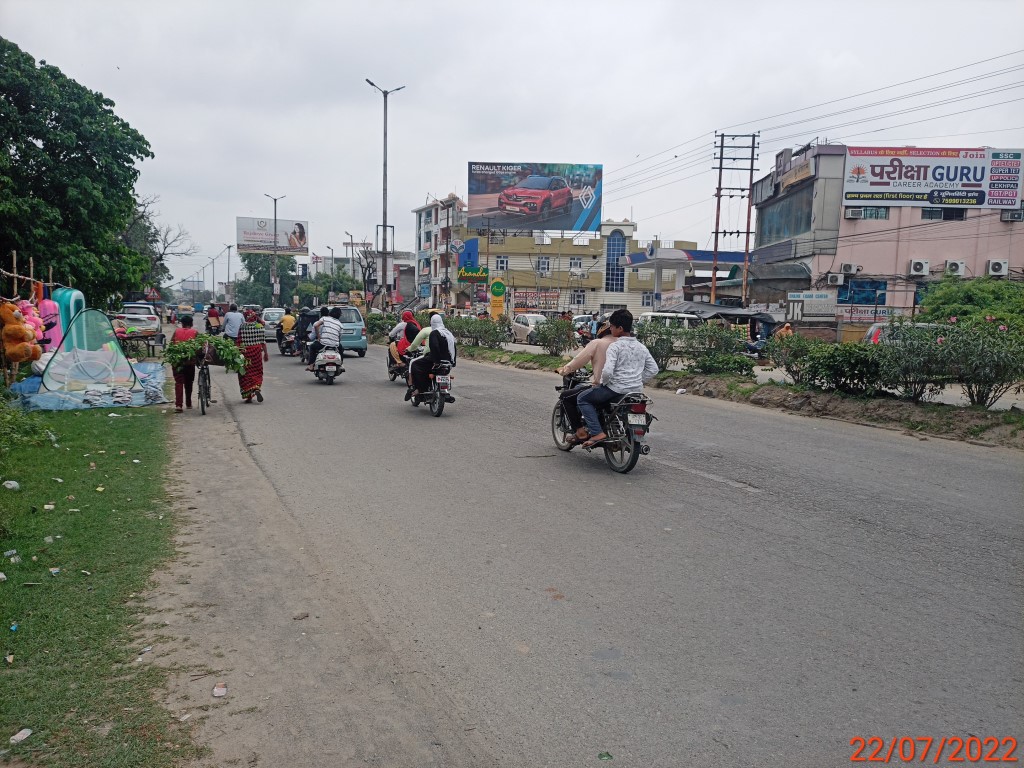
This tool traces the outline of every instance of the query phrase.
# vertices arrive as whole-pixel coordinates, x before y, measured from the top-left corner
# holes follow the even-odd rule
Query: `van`
[[[644,324],[650,322],[657,322],[671,328],[677,328],[688,329],[693,327],[702,323],[701,319],[695,314],[674,312],[646,312],[640,314],[636,320],[636,324]]]

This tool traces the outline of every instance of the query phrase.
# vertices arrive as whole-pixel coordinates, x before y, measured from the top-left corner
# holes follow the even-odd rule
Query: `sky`
[[[156,157],[141,162],[137,193],[158,198],[159,223],[187,229],[200,255],[167,264],[178,280],[215,261],[204,277],[223,282],[237,216],[273,217],[273,204],[265,195],[280,196],[278,218],[308,220],[311,251],[342,256],[347,236],[371,242],[382,217],[383,99],[366,78],[386,89],[405,88],[388,97],[388,223],[395,227],[395,249],[414,251],[414,208],[454,191],[466,199],[468,162],[563,162],[604,164],[604,219],[637,221],[639,239],[688,240],[710,248],[715,216],[714,133],[760,133],[756,179],[768,173],[778,150],[824,139],[869,146],[1024,147],[1024,3],[1019,0],[863,0],[857,3],[736,0],[727,4],[689,0],[524,0],[504,5],[483,0],[276,1],[250,0],[0,0],[0,35],[115,102],[114,111],[147,138]],[[745,231],[746,199],[724,198],[720,231]],[[720,240],[722,250],[743,250],[743,237],[729,236]],[[746,174],[725,174],[724,186],[746,187]]]

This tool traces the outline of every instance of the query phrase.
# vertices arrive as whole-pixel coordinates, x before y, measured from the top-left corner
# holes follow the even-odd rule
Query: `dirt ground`
[[[997,445],[1024,450],[1024,431],[1018,418],[1005,424],[1005,412],[992,411],[941,404],[918,405],[892,397],[864,399],[817,391],[795,391],[785,386],[761,385],[720,378],[689,375],[660,380],[658,386],[665,389],[686,389],[688,394],[749,403],[756,406],[781,409],[810,416],[829,418],[897,430],[923,439],[938,438],[961,440],[981,445]]]
[[[191,725],[193,736],[209,753],[191,768],[222,766],[384,766],[397,768],[494,765],[486,748],[464,726],[465,707],[444,698],[389,644],[358,594],[346,585],[342,569],[353,566],[353,552],[336,552],[326,561],[257,465],[226,407],[216,404],[204,418],[187,413],[175,419],[173,434],[175,462],[169,473],[182,519],[177,558],[156,576],[156,585],[147,597],[149,616],[139,633],[154,650],[143,659],[170,670],[165,702],[170,715]],[[213,697],[214,685],[227,684],[227,696]]]

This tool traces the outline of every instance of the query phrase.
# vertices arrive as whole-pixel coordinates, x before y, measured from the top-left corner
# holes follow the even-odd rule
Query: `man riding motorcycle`
[[[405,367],[406,362],[402,357],[410,346],[412,341],[422,329],[416,320],[413,311],[405,310],[402,314],[400,322],[393,327],[389,333],[389,338],[397,339],[389,344],[389,353],[393,366]]]
[[[592,366],[593,385],[597,386],[600,382],[608,347],[618,339],[611,335],[610,324],[606,321],[598,327],[595,340],[588,344],[567,364],[559,368],[555,372],[565,377],[589,364]],[[564,391],[561,395],[563,406],[571,424],[575,429],[575,436],[568,441],[572,443],[581,443],[587,439],[588,433],[584,425],[577,401],[579,395],[590,386],[582,385]]]
[[[292,314],[290,308],[286,308],[284,315],[278,323],[276,330],[276,337],[279,346],[282,346],[285,335],[291,332],[295,325],[296,319]]]

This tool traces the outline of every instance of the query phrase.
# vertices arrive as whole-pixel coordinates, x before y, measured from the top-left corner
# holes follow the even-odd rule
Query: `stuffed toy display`
[[[0,322],[4,353],[8,362],[15,363],[38,360],[42,354],[42,347],[35,343],[36,331],[25,322],[24,316],[15,304],[6,302],[0,305]]]
[[[44,324],[35,305],[25,300],[21,300],[17,305],[23,316],[25,323],[34,330],[36,343],[42,345],[46,340],[44,338]]]

